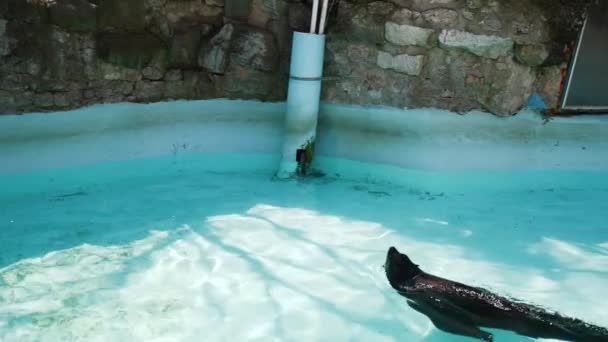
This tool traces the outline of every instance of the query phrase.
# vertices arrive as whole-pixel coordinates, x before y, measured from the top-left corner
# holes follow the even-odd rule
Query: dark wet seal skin
[[[429,318],[438,329],[449,333],[471,337],[486,341],[493,341],[493,335],[480,329],[482,327],[494,329],[510,330],[523,336],[581,342],[608,342],[608,329],[589,324],[581,320],[550,312],[538,307],[503,297],[485,290],[438,277],[424,272],[404,254],[400,253],[395,247],[389,247],[384,267],[389,283],[398,293],[407,298],[408,305]]]

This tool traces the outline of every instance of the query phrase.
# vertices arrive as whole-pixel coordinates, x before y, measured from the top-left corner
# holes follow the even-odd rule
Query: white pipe
[[[319,33],[322,34],[324,33],[326,21],[327,14],[328,8],[328,4],[329,0],[323,0],[322,10],[321,15],[321,19],[319,27]]]
[[[310,33],[316,33],[317,20],[318,14],[319,0],[313,0],[313,7],[312,11],[311,20]]]
[[[306,175],[310,169],[316,136],[324,58],[325,36],[311,33],[294,32],[290,69],[290,77],[288,91],[285,125],[285,133],[281,161],[277,174],[278,178],[289,178],[299,175]]]

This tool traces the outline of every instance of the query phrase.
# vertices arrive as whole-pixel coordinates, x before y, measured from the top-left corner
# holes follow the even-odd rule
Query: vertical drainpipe
[[[313,33],[294,32],[290,69],[286,115],[285,134],[280,165],[277,174],[277,178],[288,178],[298,175],[306,175],[311,162],[314,149],[319,109],[325,42],[325,35]]]

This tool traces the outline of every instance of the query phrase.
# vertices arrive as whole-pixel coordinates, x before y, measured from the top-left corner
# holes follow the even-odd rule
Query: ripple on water
[[[0,269],[0,341],[188,341],[261,340],[456,341],[464,339],[437,332],[427,318],[410,309],[388,285],[381,266],[388,246],[397,245],[426,271],[508,295],[608,326],[608,298],[603,294],[608,286],[605,235],[593,244],[572,241],[578,234],[567,235],[569,220],[556,220],[563,207],[542,207],[546,196],[562,195],[558,192],[544,192],[526,208],[517,197],[492,198],[446,195],[435,201],[419,201],[420,193],[409,189],[387,188],[336,181],[320,184],[264,181],[258,178],[240,180],[216,175],[209,182],[223,181],[225,188],[208,188],[202,193],[186,179],[162,188],[155,181],[149,193],[143,185],[128,188],[140,196],[120,205],[125,214],[152,217],[153,225],[162,229],[119,243],[80,243],[36,257],[26,258]],[[133,197],[122,192],[106,197],[94,193],[69,199],[76,205],[90,205],[104,213],[118,212],[111,202]],[[101,228],[89,228],[92,236],[105,233],[118,235],[132,228],[116,217],[123,226],[112,228],[112,219],[103,217]],[[579,216],[589,204],[574,201],[575,196],[564,199],[581,219],[594,224],[594,214]],[[512,334],[499,332],[501,342],[522,340]],[[386,196],[370,195],[369,190],[391,193]],[[535,215],[533,224],[518,216]],[[522,227],[518,230],[508,230],[515,222]],[[159,220],[156,216],[180,214]],[[139,233],[143,224],[134,226]],[[70,205],[61,210],[75,210]],[[553,225],[552,231],[541,229]]]

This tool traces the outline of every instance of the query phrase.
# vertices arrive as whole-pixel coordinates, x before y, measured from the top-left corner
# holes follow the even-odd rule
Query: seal
[[[493,334],[480,329],[481,327],[493,329],[509,330],[526,337],[588,342],[608,342],[608,329],[593,325],[578,319],[563,316],[557,313],[553,313],[536,306],[500,296],[482,288],[474,287],[432,275],[424,272],[404,254],[400,253],[395,247],[389,247],[384,267],[387,278],[391,286],[401,295],[407,298],[408,305],[417,311],[427,316],[438,329],[448,333],[470,337],[485,341],[493,341]]]

